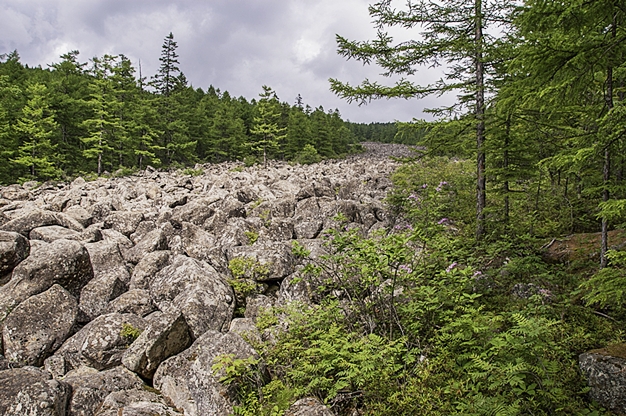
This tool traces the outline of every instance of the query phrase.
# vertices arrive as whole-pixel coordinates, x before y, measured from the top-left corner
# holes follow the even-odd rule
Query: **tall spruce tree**
[[[248,146],[253,152],[262,153],[263,157],[264,166],[267,166],[268,153],[271,153],[278,148],[279,141],[285,137],[286,129],[280,127],[281,115],[281,106],[275,93],[270,87],[263,85],[263,91],[260,95],[260,99],[257,104],[257,114],[254,118],[254,124],[250,132],[252,136],[248,142]]]
[[[398,10],[392,4],[392,0],[382,0],[369,7],[369,11],[378,30],[377,40],[363,42],[351,41],[337,35],[338,53],[348,59],[352,58],[367,64],[374,62],[385,70],[384,76],[414,76],[420,66],[445,66],[445,75],[437,82],[430,85],[419,85],[405,78],[400,79],[393,87],[366,80],[359,86],[353,86],[335,79],[330,79],[332,91],[349,101],[365,102],[379,98],[421,98],[427,95],[454,92],[459,93],[459,101],[452,107],[432,111],[438,116],[468,111],[473,117],[476,147],[476,238],[481,239],[485,232],[484,226],[486,199],[485,153],[485,100],[491,48],[496,44],[494,38],[488,34],[487,29],[501,25],[506,19],[507,9],[502,2],[494,0],[453,0],[408,2],[405,10]],[[418,28],[422,30],[420,38],[396,43],[387,30],[392,27],[400,27],[408,29]]]

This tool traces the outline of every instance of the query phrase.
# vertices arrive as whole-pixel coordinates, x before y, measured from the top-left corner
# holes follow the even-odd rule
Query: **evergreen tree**
[[[159,59],[161,63],[157,74],[153,77],[152,84],[160,94],[167,97],[177,89],[186,86],[186,79],[179,68],[178,54],[176,52],[177,46],[177,42],[175,42],[171,31],[166,37],[162,46],[161,56]]]
[[[0,149],[0,183],[9,184],[14,182],[17,178],[11,159],[17,157],[17,151],[19,144],[16,131],[17,117],[17,112],[21,113],[21,109],[17,108],[22,99],[22,92],[20,88],[10,83],[8,75],[0,75],[0,142],[2,145]]]
[[[39,82],[29,85],[26,92],[29,98],[28,102],[22,110],[22,115],[17,122],[16,131],[22,138],[18,151],[18,157],[12,160],[16,165],[28,168],[31,179],[41,180],[56,179],[60,177],[62,172],[58,167],[60,157],[56,152],[56,146],[52,144],[51,139],[55,133],[58,126],[51,111],[47,87]]]
[[[260,99],[256,107],[257,114],[254,118],[254,124],[250,132],[252,137],[248,143],[248,147],[254,152],[262,152],[264,165],[267,166],[268,152],[270,155],[277,149],[279,141],[285,137],[285,128],[281,128],[279,124],[281,119],[281,106],[274,91],[269,86],[263,86],[263,93],[260,94]]]

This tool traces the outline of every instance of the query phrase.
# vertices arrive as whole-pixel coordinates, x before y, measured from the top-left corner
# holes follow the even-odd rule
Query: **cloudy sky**
[[[421,110],[436,105],[434,100],[380,100],[361,107],[341,100],[329,91],[328,77],[357,84],[364,79],[381,79],[379,68],[344,59],[336,54],[335,33],[354,40],[370,40],[375,34],[367,8],[371,0],[56,0],[0,0],[0,54],[17,49],[23,62],[31,66],[44,66],[59,61],[60,54],[79,49],[81,62],[105,54],[125,54],[136,64],[141,60],[143,75],[151,76],[157,71],[163,38],[171,31],[177,43],[181,70],[193,86],[205,89],[211,84],[234,96],[257,97],[263,84],[274,88],[281,100],[293,104],[297,95],[301,94],[305,103],[315,107],[321,105],[326,109],[338,108],[344,118],[357,122],[407,120],[426,117]],[[422,83],[434,80],[438,75],[424,68],[416,77]]]

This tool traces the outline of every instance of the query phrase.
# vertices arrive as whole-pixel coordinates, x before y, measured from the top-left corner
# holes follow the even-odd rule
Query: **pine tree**
[[[16,165],[27,167],[31,178],[40,180],[57,179],[61,176],[62,171],[57,167],[60,157],[56,152],[56,146],[52,144],[51,139],[56,132],[58,126],[50,109],[49,99],[47,87],[40,83],[33,83],[27,87],[28,102],[22,110],[22,117],[17,121],[16,132],[22,136],[22,141],[18,149],[18,157],[12,160]]]
[[[162,96],[168,97],[177,88],[186,86],[186,79],[179,68],[178,54],[176,52],[177,46],[177,42],[175,42],[171,31],[166,37],[162,46],[161,56],[159,59],[161,63],[157,74],[153,77],[152,84]]]
[[[270,154],[277,149],[279,141],[285,137],[286,128],[280,128],[281,112],[280,104],[274,91],[270,87],[263,85],[263,92],[259,96],[261,97],[256,107],[258,115],[254,117],[254,124],[250,132],[253,137],[248,143],[248,147],[255,152],[262,152],[264,164],[265,168],[267,165],[268,153]]]

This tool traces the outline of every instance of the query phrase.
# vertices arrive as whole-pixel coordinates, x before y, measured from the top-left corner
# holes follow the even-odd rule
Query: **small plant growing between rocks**
[[[140,329],[136,328],[130,324],[126,323],[123,323],[122,328],[120,332],[120,336],[126,343],[128,345],[132,344],[141,334],[142,332]]]
[[[185,175],[195,176],[199,176],[203,174],[204,173],[203,169],[196,169],[188,168],[183,171],[184,176]]]
[[[244,233],[248,239],[249,246],[250,245],[252,245],[258,240],[259,236],[258,232],[254,231],[245,231]]]
[[[296,240],[295,239],[292,243],[292,254],[297,258],[303,259],[308,258],[311,252],[304,246]]]
[[[235,279],[241,279],[246,278],[258,280],[268,276],[270,271],[268,265],[262,264],[252,257],[243,256],[245,257],[237,257],[232,259],[229,263],[228,268]]]

